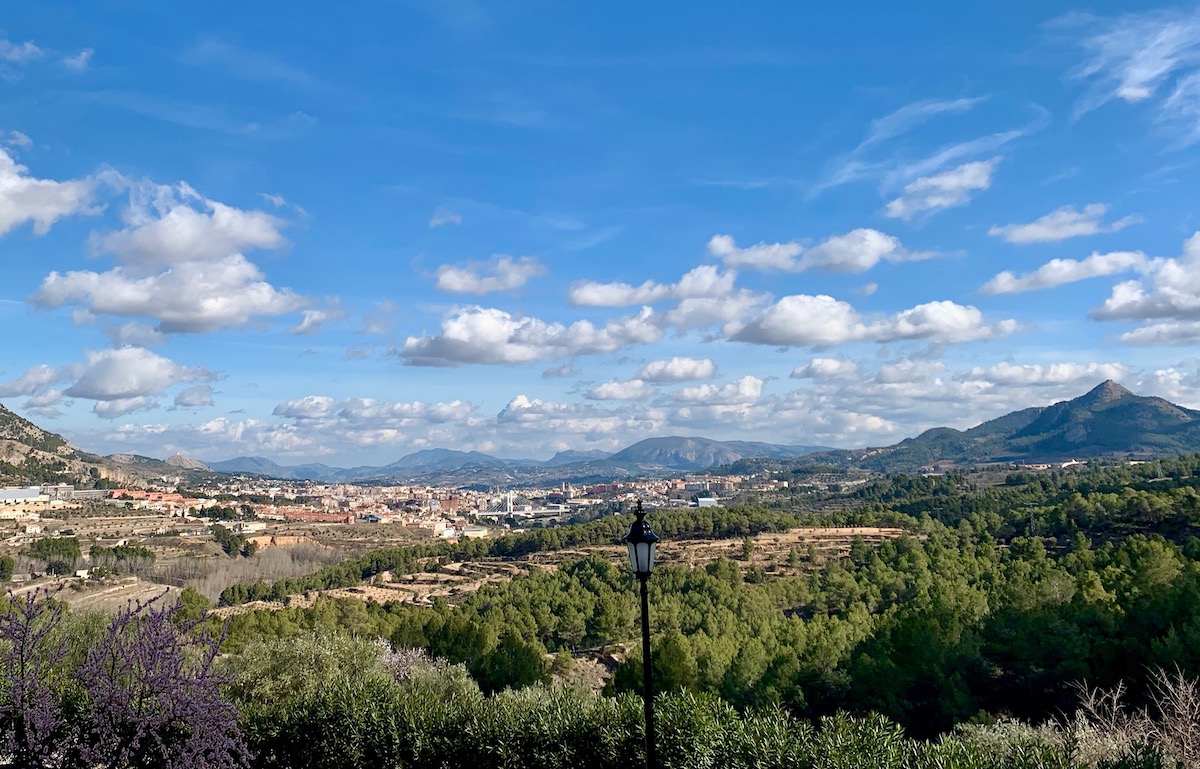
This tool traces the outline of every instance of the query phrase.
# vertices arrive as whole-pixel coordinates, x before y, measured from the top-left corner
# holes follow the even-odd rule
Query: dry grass
[[[1081,706],[1071,726],[1084,765],[1091,766],[1115,754],[1125,753],[1140,746],[1148,746],[1160,750],[1168,765],[1177,764],[1184,767],[1200,767],[1200,681],[1188,678],[1177,668],[1173,673],[1160,669],[1154,672],[1151,679],[1151,702],[1147,707],[1131,708],[1126,701],[1127,691],[1123,683],[1107,691],[1080,686]]]
[[[307,575],[343,559],[343,554],[337,549],[317,544],[302,544],[291,547],[268,547],[248,558],[220,556],[214,558],[184,557],[164,566],[156,572],[156,576],[189,584],[214,602],[225,588],[238,583],[268,582]]]

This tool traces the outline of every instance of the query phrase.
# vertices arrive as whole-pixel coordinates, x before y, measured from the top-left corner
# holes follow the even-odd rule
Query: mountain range
[[[1161,398],[1138,396],[1110,379],[1078,398],[1049,405],[1016,411],[963,431],[945,427],[934,428],[890,447],[824,452],[805,457],[809,462],[856,466],[883,472],[908,472],[934,464],[966,464],[992,462],[1055,461],[1109,456],[1148,457],[1200,451],[1200,411],[1184,408]]]
[[[791,446],[739,441],[720,441],[699,437],[664,437],[643,440],[611,455],[597,451],[564,451],[545,461],[523,459],[505,460],[480,452],[466,452],[448,449],[426,449],[406,455],[388,465],[339,468],[318,464],[284,466],[262,457],[242,457],[206,463],[206,467],[218,472],[259,474],[282,479],[342,482],[373,480],[415,479],[433,474],[472,470],[531,470],[554,468],[556,474],[566,477],[605,476],[619,477],[658,471],[694,471],[751,457],[797,458],[816,451],[827,451],[829,447],[811,446]]]
[[[66,479],[86,484],[105,478],[119,483],[158,477],[200,476],[217,473],[252,474],[288,480],[311,480],[332,482],[411,481],[449,485],[553,485],[563,481],[587,482],[696,471],[749,459],[802,460],[793,464],[857,467],[882,472],[911,472],[930,465],[1018,461],[1050,461],[1107,456],[1146,457],[1200,451],[1200,413],[1156,397],[1141,397],[1108,380],[1082,396],[1048,406],[1018,410],[963,431],[941,426],[887,447],[835,451],[829,447],[714,440],[701,437],[662,437],[643,440],[612,454],[590,451],[563,451],[548,460],[506,460],[480,452],[428,448],[404,456],[388,465],[341,468],[318,463],[287,466],[259,456],[204,463],[178,454],[165,460],[133,454],[92,455],[0,406],[0,484]]]

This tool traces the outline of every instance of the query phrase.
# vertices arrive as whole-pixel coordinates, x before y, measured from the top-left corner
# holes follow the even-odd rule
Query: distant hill
[[[385,472],[390,471],[420,469],[460,469],[468,467],[501,467],[510,463],[490,455],[476,451],[466,452],[448,449],[426,449],[409,454],[392,463],[381,468]]]
[[[1082,396],[1045,407],[1029,408],[1007,414],[964,431],[946,427],[934,428],[890,447],[816,454],[810,457],[813,461],[855,465],[884,472],[910,471],[936,463],[976,463],[1000,461],[1050,461],[1108,456],[1155,456],[1200,451],[1200,411],[1187,409],[1160,398],[1138,396],[1113,381],[1106,381]]]
[[[119,453],[95,458],[106,466],[115,469],[123,479],[137,486],[143,481],[157,480],[164,478],[196,478],[214,475],[214,471],[203,463],[180,454],[176,454],[164,460],[142,455],[129,453]]]
[[[610,455],[608,452],[596,450],[589,451],[567,450],[558,452],[552,457],[544,462],[540,463],[544,466],[551,467],[574,463],[595,461],[607,459]]]
[[[827,450],[827,447],[801,446],[786,446],[764,443],[740,441],[720,441],[699,437],[663,437],[643,440],[610,456],[608,461],[635,464],[642,466],[655,466],[678,470],[701,470],[717,465],[728,464],[744,458],[769,458],[798,457],[818,451]]]
[[[252,474],[287,480],[316,480],[330,477],[343,470],[319,463],[293,466],[284,466],[266,458],[242,456],[228,460],[206,463],[213,471],[234,474]]]
[[[746,457],[797,457],[826,447],[787,446],[739,441],[721,442],[703,438],[660,438],[643,441],[615,454],[599,451],[561,451],[548,460],[504,460],[479,451],[466,452],[448,449],[426,449],[406,455],[388,465],[340,468],[323,465],[283,466],[263,457],[239,457],[229,460],[208,462],[207,466],[220,472],[254,474],[289,480],[312,480],[336,482],[419,479],[455,485],[462,484],[472,474],[487,476],[493,485],[509,485],[535,479],[553,483],[563,480],[575,481],[626,478],[638,475],[645,471],[675,471],[698,470]]]
[[[180,453],[178,453],[164,460],[164,464],[174,467],[188,470],[207,471],[212,469],[203,463],[188,457]]]
[[[101,478],[124,482],[130,476],[120,468],[100,457],[80,451],[60,436],[45,430],[0,405],[0,485],[65,482],[85,487],[93,486]]]

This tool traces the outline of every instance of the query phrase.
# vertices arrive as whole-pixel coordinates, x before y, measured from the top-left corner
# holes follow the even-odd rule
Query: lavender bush
[[[64,756],[61,747],[69,742],[69,730],[62,706],[63,681],[61,667],[67,653],[66,638],[55,632],[60,624],[64,609],[62,605],[36,593],[21,597],[10,596],[8,610],[0,615],[0,640],[4,641],[0,655],[0,749],[13,767],[20,769],[62,766]]]
[[[176,623],[179,606],[161,608],[140,604],[120,612],[92,641],[75,667],[68,660],[63,607],[46,595],[31,594],[22,598],[10,598],[10,609],[0,617],[0,699],[0,746],[12,767],[115,769],[138,767],[156,769],[234,769],[248,764],[248,753],[238,728],[235,708],[220,697],[224,678],[212,670],[220,640],[193,633],[193,623]]]

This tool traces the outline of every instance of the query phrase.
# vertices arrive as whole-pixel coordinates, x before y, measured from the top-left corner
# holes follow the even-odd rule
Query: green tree
[[[673,632],[656,640],[652,645],[651,658],[655,685],[661,691],[676,691],[682,689],[694,690],[697,686],[699,676],[698,665],[689,640],[678,632]]]

